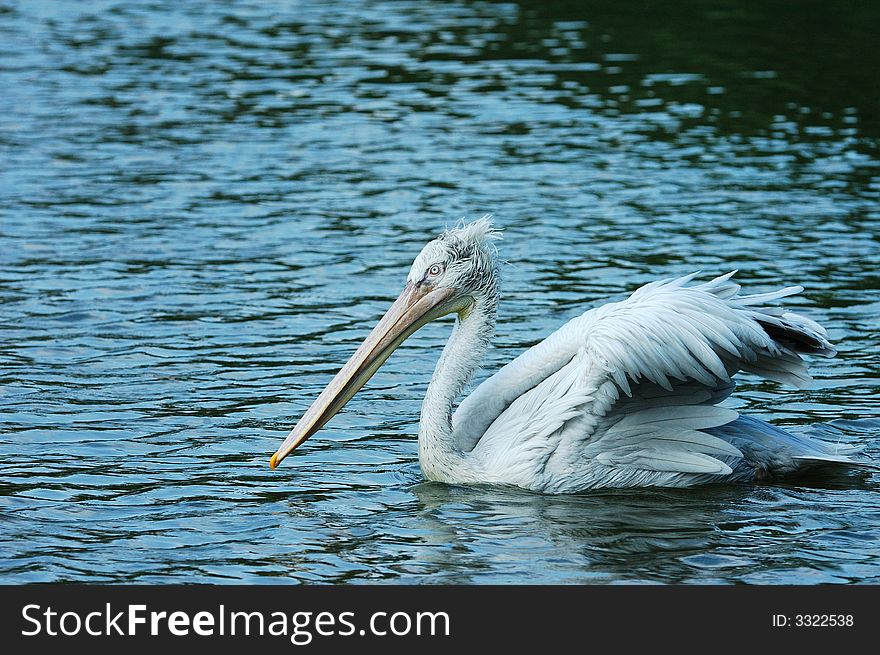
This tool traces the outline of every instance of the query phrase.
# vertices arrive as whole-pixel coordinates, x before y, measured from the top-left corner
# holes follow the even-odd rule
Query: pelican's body
[[[494,331],[498,289],[493,240],[499,236],[486,218],[446,232],[426,246],[413,263],[404,292],[338,375],[312,405],[271,460],[273,467],[331,418],[412,332],[440,315],[456,313],[455,327],[434,371],[422,408],[418,440],[420,464],[426,478],[446,483],[511,485],[544,493],[572,493],[594,488],[651,486],[684,487],[708,483],[772,478],[817,465],[859,465],[848,456],[858,449],[797,436],[719,405],[734,389],[733,375],[742,370],[800,387],[811,380],[800,354],[832,356],[836,353],[823,328],[811,320],[775,307],[776,302],[803,290],[798,286],[763,295],[742,296],[730,273],[703,284],[689,284],[695,275],[648,284],[623,301],[591,310],[575,318],[482,383],[453,411],[457,398],[475,372]]]

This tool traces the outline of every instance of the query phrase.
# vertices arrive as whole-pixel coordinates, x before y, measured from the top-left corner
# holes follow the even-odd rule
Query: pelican
[[[454,313],[455,325],[433,373],[421,410],[418,443],[419,464],[426,478],[444,483],[509,485],[541,493],[574,493],[596,488],[687,487],[712,483],[773,479],[817,466],[872,466],[849,456],[862,448],[796,435],[719,405],[735,389],[734,374],[743,371],[801,388],[812,380],[802,355],[833,357],[836,353],[823,328],[814,321],[779,307],[777,302],[804,290],[797,286],[757,295],[741,295],[732,272],[700,284],[691,284],[697,274],[650,283],[636,290],[628,299],[586,311],[520,355],[482,383],[454,409],[459,396],[476,371],[494,333],[499,296],[499,278],[495,242],[501,236],[489,216],[446,230],[422,249],[411,266],[403,291],[356,351],[304,414],[269,461],[272,469],[328,422],[355,394],[410,335],[429,322]]]

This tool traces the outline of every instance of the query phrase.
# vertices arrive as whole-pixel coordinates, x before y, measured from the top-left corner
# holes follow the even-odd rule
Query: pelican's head
[[[497,298],[497,269],[494,242],[502,234],[493,227],[489,215],[475,221],[447,230],[426,245],[414,260],[403,291],[362,344],[309,408],[270,460],[270,465],[273,469],[288,455],[315,433],[353,397],[404,340],[427,323],[453,312],[465,317],[476,305],[494,314]]]

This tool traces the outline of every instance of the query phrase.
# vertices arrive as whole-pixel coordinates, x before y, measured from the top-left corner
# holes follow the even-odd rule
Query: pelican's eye
[[[435,263],[428,268],[427,275],[430,278],[435,278],[444,272],[444,268],[443,264]]]

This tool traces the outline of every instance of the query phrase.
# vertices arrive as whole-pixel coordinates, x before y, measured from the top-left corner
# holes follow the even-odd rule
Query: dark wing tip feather
[[[759,324],[770,337],[780,345],[798,353],[819,356],[832,357],[836,355],[837,351],[824,337],[803,326],[798,325],[789,321],[774,323],[758,320]]]

